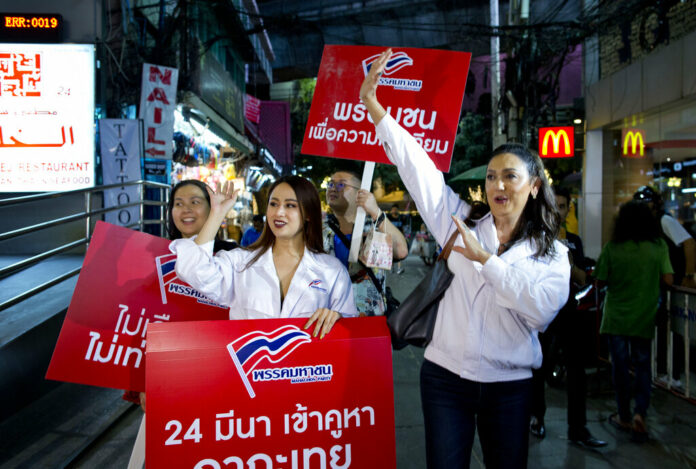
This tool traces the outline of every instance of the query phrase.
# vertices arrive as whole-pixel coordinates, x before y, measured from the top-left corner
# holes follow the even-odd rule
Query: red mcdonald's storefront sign
[[[569,126],[565,127],[550,127],[540,128],[538,137],[539,147],[539,154],[541,158],[565,158],[574,156],[574,127]]]
[[[622,143],[621,152],[622,156],[627,157],[639,158],[644,156],[645,142],[645,131],[641,129],[624,128],[622,131],[622,137],[621,141]]]

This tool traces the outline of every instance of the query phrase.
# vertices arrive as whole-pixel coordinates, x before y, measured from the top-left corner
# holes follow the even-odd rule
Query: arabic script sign
[[[94,183],[94,46],[73,44],[0,44],[0,192],[60,191],[91,187]]]
[[[457,130],[471,53],[431,49],[397,48],[394,52],[381,78],[378,93],[380,101],[395,120],[414,136],[442,172],[449,171],[455,136]],[[390,163],[376,136],[374,127],[363,104],[359,100],[359,89],[371,65],[385,48],[372,46],[325,46],[303,141],[302,153],[315,155],[383,163]]]
[[[384,317],[341,319],[324,339],[318,340],[302,329],[306,319],[272,319],[153,324],[148,331],[146,451],[148,467],[182,467],[204,469],[253,467],[294,469],[306,468],[395,468],[394,404],[390,337]]]

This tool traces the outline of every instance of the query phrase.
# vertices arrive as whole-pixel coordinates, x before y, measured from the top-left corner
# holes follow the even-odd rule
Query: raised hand
[[[371,67],[362,84],[360,90],[360,98],[364,103],[369,100],[376,99],[376,90],[379,83],[379,79],[383,72],[386,65],[392,54],[392,49],[390,48],[381,53],[378,59],[372,63]]]
[[[234,183],[231,181],[227,181],[222,184],[219,184],[215,192],[207,186],[207,188],[210,199],[211,213],[216,213],[220,212],[226,214],[231,210],[236,202],[239,190],[234,188]]]

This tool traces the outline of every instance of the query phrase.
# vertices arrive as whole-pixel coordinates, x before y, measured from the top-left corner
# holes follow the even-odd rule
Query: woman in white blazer
[[[357,316],[348,272],[336,258],[323,253],[320,200],[317,191],[309,181],[297,176],[287,176],[279,179],[271,186],[265,226],[260,238],[246,249],[212,252],[214,237],[225,215],[234,205],[238,192],[231,183],[227,183],[214,192],[208,188],[211,202],[210,215],[196,238],[174,240],[169,247],[177,255],[176,272],[179,277],[211,299],[230,308],[230,319],[242,319],[310,317],[304,328],[315,325],[313,335],[323,338],[341,316]]]
[[[537,334],[548,326],[568,297],[570,269],[566,247],[557,241],[560,217],[540,159],[521,144],[507,144],[495,149],[487,166],[486,193],[489,205],[483,212],[474,210],[445,184],[443,177],[418,142],[385,111],[375,96],[379,79],[391,54],[390,48],[373,64],[360,89],[360,96],[376,127],[376,132],[390,160],[394,163],[428,228],[440,245],[444,245],[453,233],[459,232],[448,266],[455,277],[440,302],[432,342],[427,346],[421,373],[421,394],[426,436],[426,453],[428,468],[469,467],[474,434],[478,430],[486,467],[523,469],[527,464],[532,369],[541,366],[542,356]]]

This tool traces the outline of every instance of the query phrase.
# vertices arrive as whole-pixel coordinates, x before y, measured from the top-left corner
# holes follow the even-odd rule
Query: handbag
[[[368,235],[360,251],[359,258],[362,263],[368,267],[390,270],[392,266],[393,252],[391,235],[385,232],[378,231],[375,224],[373,224],[373,230]]]
[[[436,320],[439,303],[446,290],[450,285],[454,276],[447,266],[447,260],[459,232],[455,230],[435,262],[434,267],[401,303],[397,310],[387,317],[387,321],[391,334],[393,347],[396,351],[408,345],[424,347],[431,341]]]

